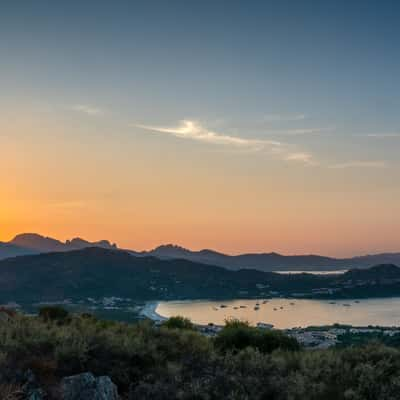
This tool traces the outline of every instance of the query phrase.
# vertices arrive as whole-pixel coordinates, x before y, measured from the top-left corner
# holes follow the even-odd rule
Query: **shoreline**
[[[140,315],[144,317],[148,318],[154,321],[162,322],[167,320],[168,318],[162,316],[156,312],[156,310],[159,304],[159,301],[154,301],[146,303],[142,310],[140,311]]]

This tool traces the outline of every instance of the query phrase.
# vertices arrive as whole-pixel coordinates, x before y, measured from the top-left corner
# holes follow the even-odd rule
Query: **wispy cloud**
[[[400,138],[400,133],[380,133],[382,134],[377,133],[379,134],[368,134],[367,137],[380,139],[391,138]]]
[[[359,161],[355,160],[357,161],[352,161],[341,163],[331,165],[330,168],[335,169],[339,169],[358,168],[386,168],[388,164],[384,161]]]
[[[95,116],[100,115],[103,113],[102,110],[96,107],[89,105],[81,104],[77,104],[72,106],[72,110],[83,113],[88,115]]]
[[[137,127],[151,131],[168,134],[179,138],[188,139],[215,145],[223,145],[241,149],[246,149],[252,151],[264,151],[278,157],[283,160],[290,161],[296,161],[311,165],[316,164],[311,154],[297,151],[291,145],[279,141],[271,140],[244,138],[239,136],[235,136],[219,133],[208,129],[198,122],[186,119],[181,121],[176,127],[167,127],[148,125],[134,125]]]
[[[315,165],[316,163],[313,158],[313,155],[309,153],[303,152],[295,152],[291,153],[288,153],[285,157],[286,160],[289,161],[300,161],[306,163],[306,164]]]
[[[298,135],[319,134],[323,132],[328,130],[329,129],[315,128],[300,128],[298,129],[291,129],[279,131],[274,131],[269,133],[271,133],[276,134],[297,136]]]
[[[305,114],[299,113],[296,113],[292,114],[270,114],[264,115],[263,120],[266,122],[274,122],[293,121],[297,121],[306,119],[306,118]]]
[[[170,134],[176,137],[190,139],[220,145],[228,145],[240,147],[261,148],[266,145],[279,147],[282,144],[278,141],[266,140],[248,139],[236,136],[221,134],[207,129],[197,122],[189,120],[182,120],[177,127],[165,127],[145,125],[136,125],[141,128],[157,132]]]

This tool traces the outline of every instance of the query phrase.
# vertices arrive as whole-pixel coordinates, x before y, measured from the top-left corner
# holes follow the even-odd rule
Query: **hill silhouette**
[[[251,253],[236,255],[229,255],[209,249],[205,249],[198,251],[193,251],[177,245],[168,244],[159,246],[149,251],[142,251],[126,250],[131,254],[142,257],[152,256],[162,259],[183,259],[199,263],[220,266],[231,270],[248,269],[255,269],[266,272],[292,270],[311,270],[328,271],[336,269],[340,270],[356,268],[366,268],[380,264],[400,264],[400,253],[386,253],[345,258],[335,258],[312,254],[308,255],[283,255],[275,252],[263,253]],[[53,252],[72,251],[92,247],[99,247],[107,249],[118,249],[117,245],[111,243],[107,240],[92,242],[79,238],[75,238],[64,242],[34,233],[24,233],[17,236],[9,242],[0,242],[0,259],[24,255]]]
[[[80,250],[16,257],[0,261],[0,302],[15,301],[30,302],[62,300],[67,298],[76,299],[91,297],[110,297],[115,296],[143,300],[171,300],[186,299],[263,297],[273,293],[284,295],[294,295],[301,292],[306,296],[314,296],[314,291],[324,287],[324,291],[332,289],[334,296],[351,296],[354,289],[359,296],[400,294],[400,268],[390,265],[377,266],[371,269],[350,271],[340,276],[331,275],[321,276],[309,274],[294,274],[286,275],[249,269],[234,271],[221,267],[198,263],[182,259],[164,260],[154,257],[136,257],[125,251],[96,248],[87,248]]]

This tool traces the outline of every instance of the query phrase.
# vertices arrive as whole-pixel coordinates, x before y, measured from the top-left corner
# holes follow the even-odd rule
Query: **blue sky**
[[[354,191],[360,197],[375,190],[384,191],[386,197],[376,202],[377,206],[395,213],[399,210],[385,200],[399,194],[393,189],[399,173],[398,151],[400,142],[399,87],[400,53],[398,49],[400,5],[397,1],[117,1],[55,2],[38,0],[25,2],[3,1],[0,7],[0,105],[8,122],[18,113],[22,119],[40,121],[30,129],[16,129],[7,144],[18,146],[29,136],[45,143],[85,143],[90,136],[94,154],[109,149],[113,158],[124,162],[123,170],[135,169],[116,142],[125,144],[133,156],[145,157],[146,152],[159,152],[160,148],[182,160],[180,168],[208,169],[209,160],[219,153],[218,169],[226,174],[243,173],[258,177],[249,189],[262,185],[264,176],[273,173],[276,179],[275,185],[298,192],[299,181],[309,193],[332,191],[335,195]],[[151,166],[162,174],[164,166],[149,156]],[[110,166],[117,175],[122,165]],[[389,213],[381,218],[390,223]],[[365,211],[365,218],[371,218],[370,212]],[[41,131],[40,124],[50,125]]]

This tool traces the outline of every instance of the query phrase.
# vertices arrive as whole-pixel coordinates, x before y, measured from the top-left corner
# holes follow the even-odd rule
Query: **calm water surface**
[[[328,271],[308,270],[303,270],[283,271],[273,271],[280,274],[300,274],[305,273],[315,275],[334,275],[343,274],[349,270],[344,269],[346,270],[332,270]]]
[[[400,326],[400,298],[387,298],[371,299],[355,300],[341,300],[336,302],[321,300],[289,299],[276,298],[268,300],[264,305],[262,300],[252,300],[208,301],[162,302],[158,304],[156,311],[160,316],[169,317],[179,315],[189,318],[195,323],[204,324],[212,323],[222,325],[227,318],[233,317],[249,321],[253,325],[262,322],[273,324],[277,328],[305,327],[312,325],[321,325],[337,323],[350,324],[356,326],[376,325],[389,326]],[[254,310],[257,302],[260,310]],[[223,304],[227,308],[220,308]],[[243,305],[247,308],[239,308]]]

